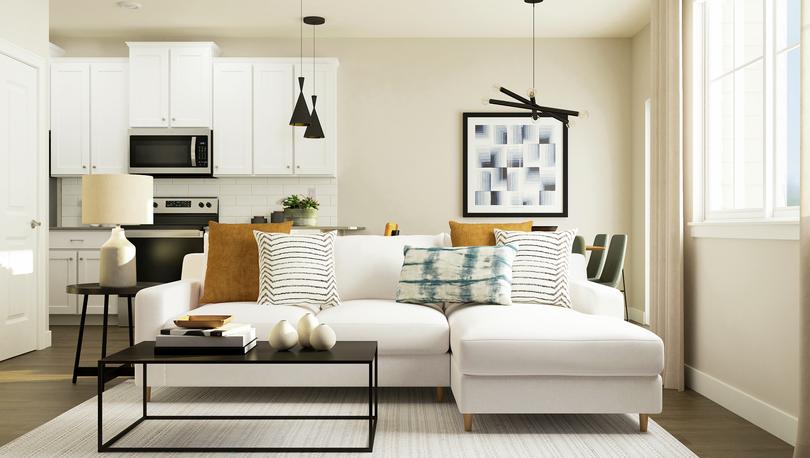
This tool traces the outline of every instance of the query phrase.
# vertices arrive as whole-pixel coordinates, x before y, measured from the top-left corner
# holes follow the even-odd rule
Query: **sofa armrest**
[[[199,303],[200,284],[195,281],[181,280],[144,289],[138,292],[135,298],[134,323],[135,343],[146,341],[153,341],[168,320],[181,315],[197,307]]]
[[[620,319],[624,319],[624,300],[621,291],[615,288],[599,284],[586,280],[572,279],[569,284],[572,307],[573,309],[583,313],[614,317]]]

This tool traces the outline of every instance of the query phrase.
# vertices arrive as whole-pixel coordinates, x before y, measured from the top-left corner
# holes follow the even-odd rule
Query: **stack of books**
[[[160,335],[156,336],[155,349],[155,354],[196,354],[207,355],[230,354],[245,354],[256,346],[256,330],[248,324],[227,323],[220,327],[209,329],[197,329],[182,327],[173,327],[160,330]]]

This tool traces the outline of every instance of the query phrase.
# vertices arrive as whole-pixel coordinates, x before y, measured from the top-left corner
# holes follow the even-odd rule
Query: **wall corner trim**
[[[726,408],[795,447],[798,427],[798,418],[743,391],[691,366],[686,365],[686,386],[698,393]]]

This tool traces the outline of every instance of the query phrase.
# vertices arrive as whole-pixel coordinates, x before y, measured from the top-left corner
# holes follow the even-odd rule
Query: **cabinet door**
[[[67,285],[77,283],[77,267],[76,252],[67,251],[51,250],[49,253],[49,269],[48,273],[49,285],[49,314],[73,314],[77,313],[77,296],[65,293]]]
[[[90,88],[89,65],[84,63],[53,63],[51,67],[51,108],[50,112],[51,122],[51,175],[58,176],[82,175],[89,172],[90,158]]]
[[[165,47],[143,46],[134,46],[130,48],[129,73],[129,122],[131,127],[169,127],[168,115],[169,111],[169,49]]]
[[[97,283],[99,280],[100,254],[99,250],[84,250],[78,252],[78,283]],[[88,314],[103,314],[103,296],[90,296],[88,303]],[[109,303],[109,314],[117,314],[117,296],[110,296]],[[83,297],[79,297],[77,305],[78,312],[80,313],[82,304]]]
[[[91,173],[116,174],[125,174],[128,170],[128,134],[129,118],[128,65],[124,63],[99,63],[90,65],[90,82],[91,130],[90,134],[91,168]]]
[[[252,175],[252,64],[225,63],[214,64],[214,93],[213,108],[214,176]]]
[[[170,110],[172,127],[209,127],[211,123],[211,96],[212,52],[210,46],[180,46],[171,48]]]
[[[288,124],[293,109],[295,80],[293,76],[294,66],[290,64],[255,64],[254,69],[254,85],[253,104],[254,108],[253,129],[253,166],[255,175],[287,175],[293,173],[293,128]]]
[[[336,105],[337,69],[335,65],[327,64],[316,64],[314,77],[315,91],[317,98],[316,108],[325,136],[321,139],[312,139],[304,138],[305,128],[295,128],[294,153],[294,171],[296,175],[307,175],[336,176],[336,147],[337,143],[336,134]],[[304,92],[307,97],[311,108],[311,97],[313,93],[313,78],[312,65],[303,65],[303,73],[305,80]],[[298,85],[295,84],[295,98],[299,94]],[[299,65],[296,69],[296,75],[301,74]]]

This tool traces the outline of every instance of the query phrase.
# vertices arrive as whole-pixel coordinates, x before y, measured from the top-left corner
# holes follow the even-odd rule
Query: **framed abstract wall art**
[[[567,127],[557,119],[542,116],[535,121],[529,113],[463,113],[463,215],[473,217],[567,217]]]

